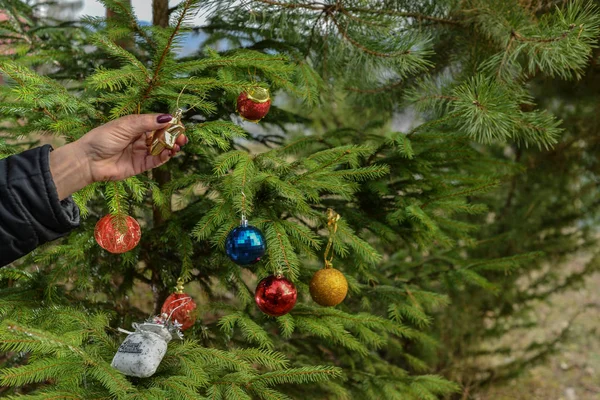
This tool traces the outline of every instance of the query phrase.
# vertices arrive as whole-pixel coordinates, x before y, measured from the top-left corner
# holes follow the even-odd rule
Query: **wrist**
[[[60,200],[62,200],[93,182],[93,179],[90,168],[87,155],[77,141],[62,146],[51,152],[49,157],[50,169],[57,191]]]

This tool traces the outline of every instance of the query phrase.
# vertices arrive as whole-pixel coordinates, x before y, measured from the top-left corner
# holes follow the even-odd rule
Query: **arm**
[[[70,198],[63,201],[59,201],[52,179],[49,167],[49,162],[51,147],[47,145],[0,160],[0,266],[7,264],[29,252],[41,244],[64,235],[79,224],[79,210]]]
[[[96,181],[121,180],[158,166],[169,160],[188,141],[184,135],[180,136],[174,150],[165,150],[158,156],[147,155],[146,136],[151,131],[165,127],[172,118],[168,115],[149,115],[126,116],[94,129],[78,140],[52,151],[50,146],[40,147],[0,160],[0,267],[28,253],[40,245],[60,237],[79,225],[79,211],[71,198],[71,194]]]

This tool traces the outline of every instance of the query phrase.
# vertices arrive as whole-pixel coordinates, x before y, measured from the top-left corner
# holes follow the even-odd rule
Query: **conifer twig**
[[[445,24],[456,25],[461,25],[460,21],[437,17],[430,16],[425,14],[406,12],[402,12],[391,10],[385,10],[369,9],[353,7],[345,8],[346,11],[353,12],[367,13],[394,16],[410,18],[414,18],[418,20],[428,20],[434,22]]]
[[[321,3],[287,3],[271,0],[253,0],[255,1],[270,5],[276,6],[289,9],[304,9],[316,11],[325,11],[334,10],[344,13],[349,12],[353,12],[369,14],[385,15],[410,18],[414,18],[418,20],[427,20],[439,23],[455,25],[460,25],[462,22],[454,20],[417,13],[406,12],[402,12],[391,10],[369,9],[357,7],[344,7],[342,3],[338,2],[334,5],[329,5]]]
[[[346,87],[346,91],[347,90],[354,92],[362,93],[367,94],[375,94],[390,90],[402,85],[406,81],[404,80],[400,80],[391,84],[374,89],[363,89],[352,87]]]
[[[527,37],[522,35],[518,32],[514,30],[511,31],[511,37],[513,37],[517,40],[523,42],[530,42],[547,43],[559,41],[565,39],[569,34],[569,33],[573,31],[576,26],[575,24],[570,24],[568,30],[564,31],[561,35],[553,37],[547,38],[543,38]]]
[[[340,25],[335,17],[330,13],[330,19],[334,24],[344,39],[345,39],[349,42],[354,46],[364,52],[371,55],[384,58],[390,58],[410,54],[410,50],[405,50],[392,53],[384,53],[373,50],[368,48],[349,36],[347,30],[343,29]]]

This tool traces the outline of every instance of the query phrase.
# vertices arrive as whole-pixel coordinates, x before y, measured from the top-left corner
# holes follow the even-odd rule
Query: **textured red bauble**
[[[161,310],[161,314],[167,314],[170,318],[171,321],[177,321],[181,326],[181,330],[185,330],[193,326],[196,320],[196,314],[193,312],[196,308],[196,304],[190,296],[184,293],[172,293],[164,302]]]
[[[271,98],[268,89],[260,87],[257,87],[250,89],[246,92],[242,92],[237,99],[237,110],[242,117],[252,122],[257,122],[267,115],[271,105]]]
[[[126,252],[136,247],[140,240],[141,236],[141,229],[137,221],[130,216],[126,216],[125,221],[125,226],[120,227],[115,216],[111,215],[106,215],[98,221],[95,227],[94,237],[98,244],[107,251],[118,254]]]
[[[272,316],[280,316],[286,314],[294,308],[297,298],[297,291],[294,284],[284,277],[271,275],[261,280],[257,286],[255,294],[255,301],[260,310],[265,313]]]

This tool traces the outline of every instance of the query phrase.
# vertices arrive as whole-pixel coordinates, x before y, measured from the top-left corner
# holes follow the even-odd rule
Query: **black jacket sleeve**
[[[50,145],[46,145],[0,160],[0,266],[3,266],[30,252],[37,247],[49,241],[57,239],[79,225],[79,210],[71,197],[59,202],[55,185],[50,172],[49,159],[49,154],[52,149]]]

